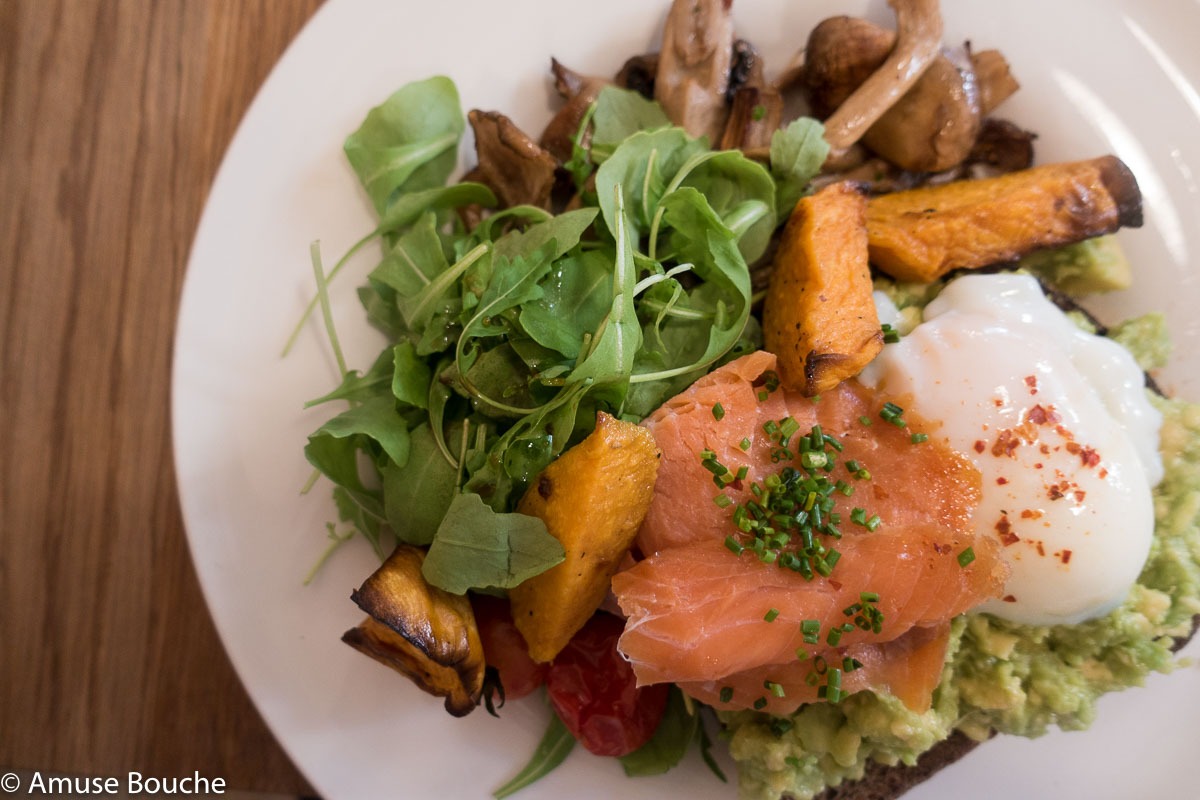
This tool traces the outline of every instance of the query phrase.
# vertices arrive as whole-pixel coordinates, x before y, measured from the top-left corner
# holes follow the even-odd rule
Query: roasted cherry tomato
[[[553,661],[546,679],[548,693],[555,711],[571,733],[592,753],[607,756],[621,756],[636,750],[650,739],[662,719],[669,693],[668,685],[660,684],[638,688],[632,667],[617,650],[617,641],[624,628],[624,621],[605,613],[598,613],[579,631]]]
[[[550,665],[537,663],[531,659],[524,639],[512,620],[508,600],[482,595],[474,595],[471,600],[483,648],[486,663],[497,670],[504,692],[505,701],[526,696],[543,684]]]

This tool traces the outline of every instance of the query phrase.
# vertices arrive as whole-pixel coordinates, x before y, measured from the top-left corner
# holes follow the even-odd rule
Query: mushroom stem
[[[897,43],[887,59],[837,110],[825,123],[825,137],[832,149],[831,157],[856,143],[876,121],[902,96],[912,87],[940,52],[943,28],[937,0],[888,0],[897,16]]]

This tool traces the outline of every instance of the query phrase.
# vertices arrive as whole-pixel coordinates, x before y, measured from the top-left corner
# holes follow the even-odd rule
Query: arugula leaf
[[[400,541],[421,546],[428,545],[432,540],[456,493],[456,469],[442,456],[428,423],[423,423],[410,432],[410,448],[408,462],[402,467],[388,461],[381,469],[384,512],[389,525]]]
[[[645,130],[652,130],[671,125],[670,120],[657,102],[646,99],[636,92],[612,86],[605,86],[597,97],[593,118],[594,126],[591,144],[592,157],[599,163],[609,157],[620,143],[634,133]]]
[[[649,228],[666,185],[693,156],[707,151],[702,140],[691,140],[682,128],[668,128],[651,132],[639,132],[627,138],[597,170],[595,183],[599,206],[609,232],[615,239],[617,224],[614,188],[620,184],[631,237],[635,242]]]
[[[402,190],[412,191],[442,186],[456,165],[458,142],[465,126],[456,87],[450,79],[440,76],[407,84],[370,112],[360,127],[345,140],[344,151],[379,214],[383,214],[393,193]]]
[[[397,414],[394,397],[389,395],[375,397],[340,414],[327,422],[309,437],[309,447],[305,449],[307,455],[310,448],[315,448],[314,452],[323,453],[328,449],[323,446],[327,440],[342,439],[362,435],[376,441],[385,453],[397,464],[403,465],[407,459],[409,442],[407,428],[402,418]],[[355,484],[341,481],[322,468],[322,464],[314,462],[316,466],[340,484],[351,486]],[[355,474],[357,481],[357,468]]]
[[[520,324],[534,341],[569,358],[576,358],[579,354],[584,334],[592,332],[598,327],[611,304],[610,279],[614,257],[611,251],[590,250],[558,260],[544,281],[542,299],[523,304],[520,315]]]
[[[517,513],[496,513],[475,493],[462,493],[454,498],[434,537],[422,567],[422,574],[429,583],[453,594],[463,594],[469,589],[490,587],[511,588],[561,562],[565,558],[562,544],[548,533],[545,523],[539,518]]]
[[[437,230],[437,215],[432,211],[421,215],[418,221],[392,244],[384,258],[369,275],[370,280],[377,281],[393,289],[402,296],[411,297],[419,292],[448,267]]]
[[[510,232],[496,242],[494,251],[497,258],[529,257],[553,241],[554,245],[549,252],[549,257],[551,261],[562,256],[578,244],[583,234],[596,218],[598,212],[596,208],[583,208],[561,214],[543,222],[530,226],[526,230]]]
[[[498,202],[492,191],[484,185],[470,182],[462,182],[448,186],[403,194],[394,199],[382,215],[378,226],[372,235],[394,232],[401,228],[414,222],[426,212],[432,210],[456,209],[469,205],[477,204],[487,208],[494,208]],[[336,266],[329,276],[330,280],[337,270]]]
[[[699,714],[689,712],[680,690],[672,686],[663,717],[651,739],[635,751],[619,758],[627,776],[634,777],[662,774],[674,767],[681,761],[696,738],[699,727]]]
[[[381,523],[379,518],[367,512],[343,486],[334,487],[333,496],[340,521],[350,523],[362,536],[366,538],[381,561],[387,558],[380,542],[380,529]]]
[[[428,408],[428,397],[431,374],[430,368],[422,359],[418,358],[411,341],[405,341],[392,348],[394,367],[391,386],[392,393],[396,400],[414,407],[424,409]]]
[[[492,796],[497,800],[501,800],[530,785],[551,772],[563,762],[577,742],[556,714],[554,714],[543,737],[527,765],[510,781],[495,791]]]
[[[489,254],[490,244],[480,244],[468,252],[452,266],[442,272],[427,285],[411,297],[397,297],[397,304],[407,324],[414,329],[422,329],[439,308],[439,304],[450,289],[472,264]]]
[[[532,373],[508,341],[479,354],[473,361],[464,375],[453,368],[447,372],[453,386],[475,403],[475,407],[482,413],[495,418],[522,417],[536,407],[529,389]]]
[[[631,374],[636,354],[642,343],[641,328],[637,318],[634,293],[636,270],[622,190],[620,183],[613,185],[615,200],[615,223],[616,255],[613,267],[611,308],[594,335],[591,348],[586,356],[567,377],[567,383],[587,381],[598,383],[625,379]]]
[[[790,215],[796,203],[803,195],[808,185],[821,168],[830,151],[830,147],[824,138],[824,126],[815,119],[801,117],[790,123],[786,129],[777,131],[773,134],[770,147],[770,159],[771,171],[778,184],[777,213],[781,219]]]
[[[709,151],[693,155],[678,171],[666,189],[668,194],[680,187],[693,187],[703,196],[716,215],[723,220],[727,218],[739,228],[738,245],[747,264],[755,261],[765,252],[775,228],[775,182],[765,168],[736,150]],[[651,236],[655,233],[652,225]]]
[[[379,394],[385,390],[394,372],[392,351],[386,348],[364,374],[354,370],[347,372],[339,386],[332,391],[322,396],[306,402],[304,407],[308,408],[319,404],[336,400],[347,400],[353,403],[363,401]]]

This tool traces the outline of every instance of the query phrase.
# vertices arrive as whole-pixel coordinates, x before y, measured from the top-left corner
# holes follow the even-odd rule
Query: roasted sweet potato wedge
[[[648,509],[658,469],[659,452],[648,430],[599,412],[594,432],[546,468],[531,485],[518,505],[518,512],[542,518],[551,534],[563,543],[565,561],[509,591],[513,618],[536,662],[551,661],[593,614],[607,595],[613,573],[633,540]]]
[[[476,707],[481,693],[485,668],[482,646],[471,606],[466,596],[453,595],[426,583],[421,573],[424,551],[401,543],[392,554],[351,597],[368,616],[361,625],[342,634],[343,641],[363,653],[409,677],[425,691],[444,698],[447,711],[455,716],[464,716]]]
[[[884,344],[872,293],[872,282],[868,265],[866,219],[867,200],[853,184],[841,181],[797,202],[783,232],[762,314],[765,348],[777,355],[783,384],[812,397],[855,375],[878,354]]]
[[[983,180],[961,181],[930,188],[920,188],[872,198],[867,206],[867,223],[871,263],[896,279],[929,283],[956,268],[975,268],[1013,260],[1039,249],[1061,246],[1142,223],[1141,196],[1134,174],[1117,158],[1110,155],[1091,160],[1047,165]]]

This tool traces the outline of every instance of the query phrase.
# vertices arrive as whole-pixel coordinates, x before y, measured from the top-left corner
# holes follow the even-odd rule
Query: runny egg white
[[[1013,621],[1037,625],[1079,622],[1106,613],[1121,603],[1143,567],[1153,538],[1154,516],[1151,489],[1163,476],[1158,446],[1161,417],[1146,398],[1142,372],[1128,351],[1110,340],[1084,332],[1045,297],[1035,279],[1021,274],[969,275],[949,283],[924,312],[924,321],[895,344],[888,345],[860,378],[871,387],[904,401],[923,418],[941,425],[935,431],[974,463],[982,475],[982,499],[974,518],[978,534],[998,538],[1012,573],[1001,598],[989,600],[979,609]],[[881,320],[888,323],[899,317],[893,305],[877,292]]]

